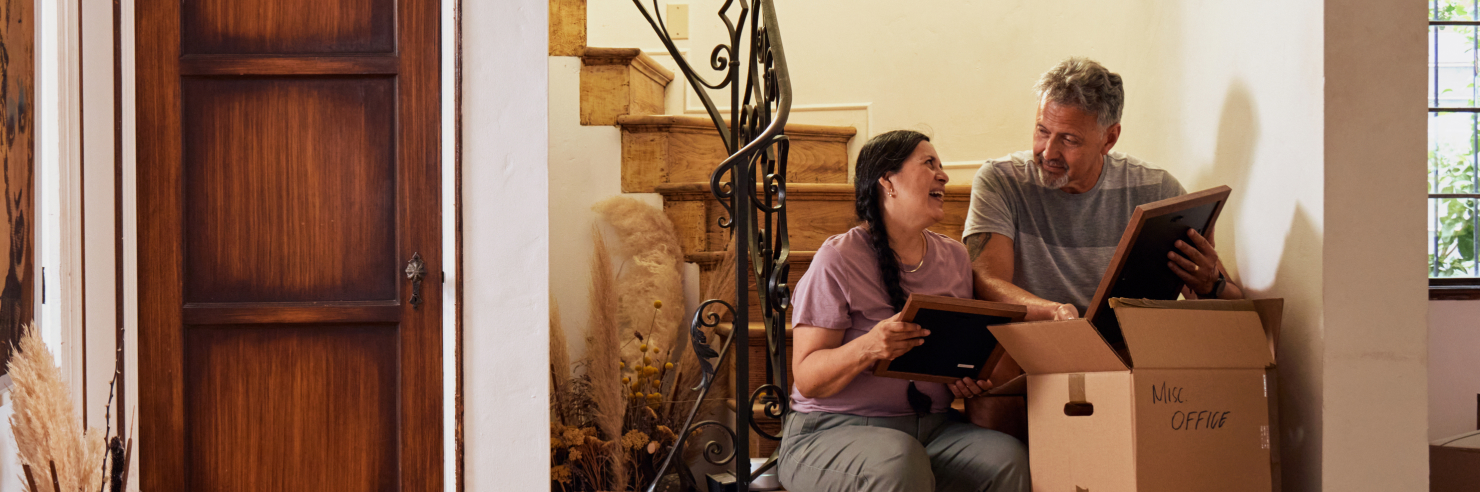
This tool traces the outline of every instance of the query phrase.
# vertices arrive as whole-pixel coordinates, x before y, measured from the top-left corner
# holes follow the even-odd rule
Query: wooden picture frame
[[[924,343],[895,359],[876,362],[873,372],[875,376],[950,384],[967,377],[988,381],[1005,352],[987,327],[991,325],[1022,321],[1027,313],[1026,306],[1019,305],[949,297],[912,294],[906,304],[901,320],[916,323],[931,331]]]
[[[1231,192],[1227,185],[1137,206],[1084,317],[1090,321],[1112,347],[1123,346],[1123,341],[1118,322],[1109,306],[1110,298],[1139,298],[1169,300],[1177,299],[1185,283],[1166,266],[1168,252],[1176,251],[1175,240],[1186,238],[1186,230],[1195,229],[1211,241],[1215,223]]]

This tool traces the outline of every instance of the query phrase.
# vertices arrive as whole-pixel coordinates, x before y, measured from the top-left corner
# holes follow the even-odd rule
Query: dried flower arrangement
[[[104,490],[105,478],[112,492],[122,492],[125,488],[131,438],[126,446],[120,436],[112,435],[112,429],[82,428],[64,380],[53,356],[34,327],[27,324],[16,353],[7,366],[13,382],[14,413],[10,420],[27,489],[31,492],[70,490],[83,491]],[[110,383],[109,420],[111,416],[113,383]]]
[[[590,318],[585,328],[587,353],[581,360],[570,362],[566,352],[564,328],[551,303],[551,490],[628,491],[651,482],[668,449],[678,439],[675,430],[698,395],[691,387],[698,381],[697,361],[688,345],[680,271],[683,260],[674,227],[662,211],[632,198],[618,197],[601,202],[593,208],[619,238],[621,266],[615,268],[601,230],[593,230],[593,249]],[[685,490],[692,487],[685,467],[678,466],[664,483]]]

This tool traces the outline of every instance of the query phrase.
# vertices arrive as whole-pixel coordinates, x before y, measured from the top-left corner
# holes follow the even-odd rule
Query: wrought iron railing
[[[774,456],[755,471],[750,470],[748,428],[767,439],[780,440],[757,424],[751,409],[759,404],[766,419],[782,420],[788,411],[789,398],[786,381],[785,334],[786,314],[790,307],[790,287],[787,283],[789,247],[786,213],[786,167],[789,142],[784,131],[791,104],[791,84],[772,0],[726,0],[717,13],[728,29],[728,42],[716,45],[709,56],[710,68],[725,77],[714,84],[695,71],[673,42],[655,0],[650,11],[641,0],[634,0],[699,98],[722,138],[729,156],[711,173],[711,191],[729,215],[719,221],[719,227],[729,228],[735,242],[735,305],[715,298],[702,302],[690,325],[691,346],[699,358],[702,373],[698,397],[647,491],[652,492],[676,460],[681,460],[688,440],[698,430],[717,429],[729,439],[727,455],[724,442],[712,439],[705,444],[703,455],[708,462],[722,466],[732,464],[737,490],[744,491],[755,476],[774,465]],[[734,359],[735,428],[714,420],[694,421],[715,380],[716,366],[723,367],[727,356]],[[767,343],[766,383],[751,391],[748,365],[749,279],[754,276]],[[733,315],[730,335],[718,353],[709,344],[701,328],[718,326],[722,312],[709,311],[719,306]],[[708,89],[729,91],[728,121],[709,95]]]

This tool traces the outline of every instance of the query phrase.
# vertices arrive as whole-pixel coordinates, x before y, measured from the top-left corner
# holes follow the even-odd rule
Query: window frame
[[[1439,113],[1480,113],[1480,104],[1464,107],[1446,107],[1437,105],[1439,94],[1438,31],[1431,28],[1438,26],[1467,26],[1477,30],[1476,66],[1480,68],[1480,17],[1471,21],[1434,20],[1431,13],[1438,8],[1438,0],[1431,0],[1433,5],[1428,23],[1433,41],[1433,57],[1428,68],[1433,74],[1433,89],[1432,98],[1427,98],[1431,104],[1426,111],[1430,118]],[[1480,300],[1480,277],[1437,277],[1429,276],[1429,300]],[[1462,198],[1480,200],[1480,192],[1475,193],[1427,193],[1427,199]],[[1480,123],[1476,127],[1476,158],[1480,160]],[[1476,2],[1476,14],[1480,16],[1480,2]],[[1475,248],[1480,251],[1480,244]],[[1432,270],[1432,262],[1428,266]],[[1478,80],[1480,73],[1476,73]]]

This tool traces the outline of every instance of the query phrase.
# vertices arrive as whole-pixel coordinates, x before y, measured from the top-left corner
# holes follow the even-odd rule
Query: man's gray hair
[[[1096,115],[1098,124],[1103,128],[1119,123],[1124,102],[1124,92],[1120,75],[1111,72],[1099,63],[1084,57],[1070,57],[1043,74],[1034,86],[1040,105],[1047,98],[1056,103],[1075,107]]]

